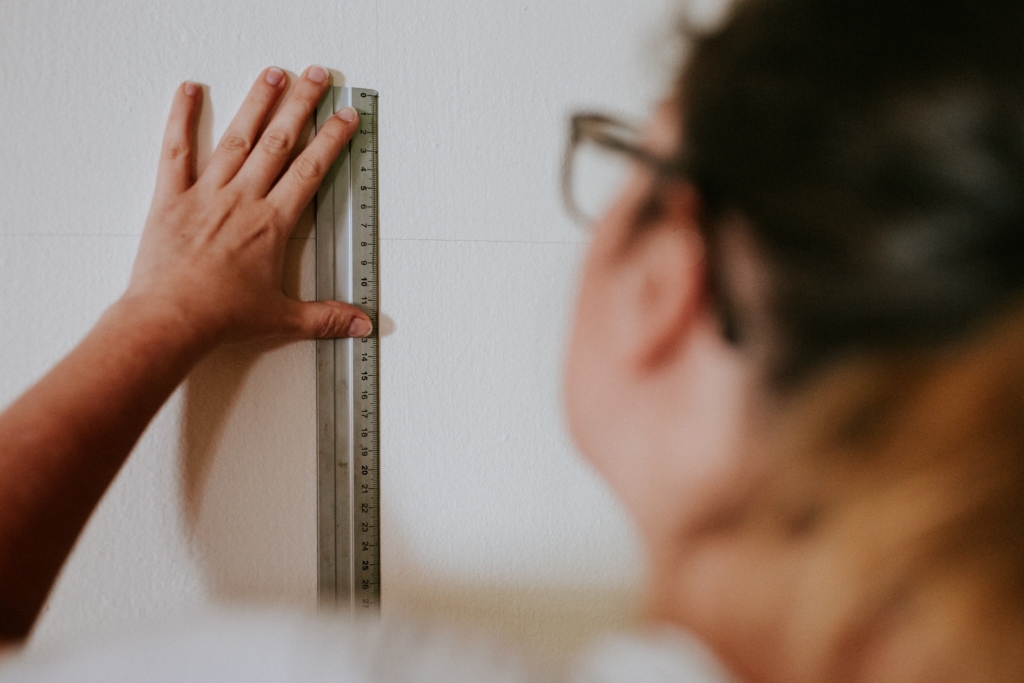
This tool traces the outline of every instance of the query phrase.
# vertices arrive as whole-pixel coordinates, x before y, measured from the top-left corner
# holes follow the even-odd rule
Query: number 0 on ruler
[[[378,122],[378,92],[367,89],[331,87],[316,111],[316,131],[339,109],[350,105],[360,113],[359,129],[328,174],[316,197],[316,299],[352,302],[367,312],[375,326],[370,338],[316,341],[318,449],[318,594],[321,607],[349,610],[354,614],[376,613],[380,607],[379,455],[379,350],[378,323],[379,301]]]

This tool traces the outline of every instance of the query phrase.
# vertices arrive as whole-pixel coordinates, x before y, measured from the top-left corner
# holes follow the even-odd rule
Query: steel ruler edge
[[[316,110],[314,130],[318,131],[337,110],[350,105],[360,113],[359,128],[326,177],[317,194],[315,228],[316,300],[339,300],[354,303],[369,314],[374,326],[370,338],[316,341],[318,488],[318,601],[321,608],[348,611],[354,615],[379,613],[381,589],[380,568],[379,338],[378,333],[379,294],[378,129],[378,92],[366,89],[331,86]]]

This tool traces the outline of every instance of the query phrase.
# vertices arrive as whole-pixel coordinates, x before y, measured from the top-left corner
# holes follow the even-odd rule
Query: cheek
[[[577,315],[564,374],[564,393],[569,427],[578,450],[602,478],[637,526],[637,530],[646,538],[659,537],[666,504],[676,500],[672,486],[675,482],[665,475],[666,463],[657,461],[657,453],[647,441],[651,428],[644,410],[638,408],[637,396],[629,382],[618,379],[623,376],[617,371],[615,354],[603,340],[596,315],[582,309]]]
[[[650,470],[642,460],[646,450],[636,437],[646,431],[642,409],[638,410],[638,386],[633,380],[613,327],[616,317],[612,300],[615,281],[612,270],[603,267],[600,255],[591,254],[581,285],[563,376],[566,417],[577,448],[628,508],[635,508],[637,490],[647,488],[639,481]]]
[[[564,368],[563,383],[566,415],[571,434],[578,449],[591,463],[597,464],[596,447],[601,442],[600,427],[604,410],[600,404],[608,389],[602,385],[602,378],[607,377],[599,369],[608,365],[603,361],[593,313],[587,306],[589,295],[587,278],[585,276],[578,301]]]
[[[582,273],[564,369],[563,384],[566,414],[571,432],[577,448],[596,466],[600,461],[600,444],[608,442],[602,433],[602,425],[606,425],[613,409],[607,402],[615,390],[614,372],[616,360],[608,336],[610,312],[606,294],[614,280],[613,269],[610,265],[619,226],[607,216],[600,224],[593,226],[594,238],[588,249]]]
[[[691,486],[678,470],[680,453],[665,443],[666,409],[649,383],[632,372],[611,328],[617,316],[610,301],[616,280],[599,268],[590,269],[582,280],[571,336],[564,365],[563,392],[568,423],[576,448],[599,474],[629,514],[641,535],[649,541],[666,538],[681,503],[680,492]],[[673,418],[668,429],[673,432],[678,425]]]
[[[610,314],[604,294],[611,278],[604,249],[604,235],[598,232],[588,252],[582,274],[564,370],[563,381],[566,414],[570,430],[577,448],[603,474],[607,474],[603,462],[608,456],[609,428],[615,417],[614,397],[617,389],[617,362],[607,335],[607,318]]]

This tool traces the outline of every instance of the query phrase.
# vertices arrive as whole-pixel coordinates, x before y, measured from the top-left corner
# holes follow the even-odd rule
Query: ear
[[[668,217],[645,229],[630,248],[630,253],[623,260],[615,292],[618,345],[630,365],[642,372],[650,371],[671,360],[690,337],[707,304],[706,271],[703,240],[690,213],[683,221],[683,216]]]

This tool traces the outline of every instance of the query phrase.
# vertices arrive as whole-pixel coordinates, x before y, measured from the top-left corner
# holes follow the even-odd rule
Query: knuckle
[[[271,226],[275,233],[279,233],[293,225],[290,215],[286,208],[279,205],[273,202],[265,201],[263,207],[263,212],[266,217],[265,219],[268,225]]]
[[[275,227],[269,223],[261,223],[254,225],[248,241],[251,243],[264,243],[276,241],[277,231]]]
[[[302,79],[303,88],[296,88],[296,94],[297,100],[301,102],[304,106],[310,107],[311,106],[315,107],[320,100],[325,86],[318,85],[307,79]]]
[[[170,161],[177,161],[187,157],[190,151],[189,146],[183,143],[174,143],[165,147],[164,154],[165,158]]]
[[[245,136],[237,135],[228,135],[223,140],[221,144],[224,149],[236,153],[247,154],[251,148],[251,143]]]
[[[246,244],[265,242],[273,243],[277,241],[280,235],[280,218],[276,210],[268,205],[262,205],[258,213],[248,215],[245,239]]]
[[[278,154],[290,151],[292,144],[291,136],[285,132],[280,130],[272,130],[265,133],[261,139],[261,144],[269,151],[273,153]]]
[[[320,178],[323,174],[323,168],[320,162],[307,156],[299,156],[293,163],[292,167],[297,177],[302,180],[312,181]]]
[[[319,133],[317,137],[322,138],[333,146],[342,146],[347,143],[350,136],[348,132],[339,120],[338,125],[332,125],[324,127]]]
[[[336,308],[331,308],[321,316],[317,322],[313,333],[319,338],[329,338],[341,336],[347,328],[349,316],[343,311]]]

